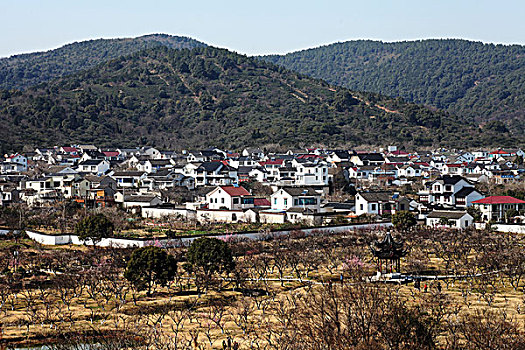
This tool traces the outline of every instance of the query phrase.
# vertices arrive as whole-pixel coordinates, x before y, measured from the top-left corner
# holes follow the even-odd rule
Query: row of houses
[[[524,152],[520,150],[473,151],[467,152],[441,149],[430,152],[405,152],[393,147],[373,152],[317,149],[291,150],[282,153],[268,152],[255,148],[234,152],[212,148],[196,151],[163,151],[152,147],[105,149],[89,145],[71,145],[47,149],[39,148],[31,153],[6,155],[0,170],[0,204],[5,206],[20,200],[32,206],[45,205],[59,201],[72,200],[83,206],[96,207],[119,205],[129,209],[140,209],[146,217],[168,212],[203,221],[328,222],[341,217],[350,218],[366,214],[373,217],[387,217],[403,210],[413,211],[422,221],[443,215],[441,222],[474,206],[483,211],[483,220],[501,220],[503,211],[489,203],[478,202],[489,196],[477,189],[475,185],[484,182],[505,183],[522,181]],[[327,194],[332,190],[335,176],[342,176],[355,195],[355,201],[334,203],[327,200]],[[248,190],[255,182],[269,189],[264,195],[255,196]],[[399,195],[405,185],[423,187],[416,195]],[[472,224],[472,219],[463,216],[461,225]],[[510,204],[517,204],[518,214],[522,203],[504,203],[507,212]]]

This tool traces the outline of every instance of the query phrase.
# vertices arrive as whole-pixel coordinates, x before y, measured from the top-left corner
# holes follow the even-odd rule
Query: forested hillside
[[[497,45],[450,39],[386,43],[375,41],[352,41],[334,44],[292,53],[282,56],[277,55],[264,57],[264,59],[293,70],[355,90],[376,92],[443,109],[455,114],[472,117],[481,125],[488,120],[504,120],[513,133],[520,136],[525,134],[525,46],[515,45]]]
[[[147,48],[162,46],[176,49],[191,48],[205,45],[191,38],[158,34],[154,34],[135,38],[115,39],[99,39],[73,43],[54,50],[19,55],[0,59],[0,88],[9,89],[15,89],[25,88],[82,70],[91,68],[99,64],[124,55],[128,55]]]
[[[1,128],[2,151],[21,149],[24,145],[43,146],[59,143],[82,142],[119,146],[149,144],[169,148],[193,147],[214,145],[231,148],[275,143],[299,146],[320,143],[327,145],[357,145],[364,144],[383,145],[391,143],[426,146],[446,145],[462,147],[492,144],[513,144],[509,134],[489,126],[481,130],[466,118],[459,118],[448,114],[374,94],[364,94],[353,92],[292,72],[257,59],[210,47],[187,50],[176,50],[159,47],[122,57],[88,70],[22,91],[1,91],[0,96],[0,123],[9,127]]]

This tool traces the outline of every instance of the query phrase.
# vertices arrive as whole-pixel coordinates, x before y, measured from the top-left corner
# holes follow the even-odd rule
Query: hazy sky
[[[55,48],[67,43],[88,39],[138,36],[150,33],[164,33],[189,36],[215,46],[224,47],[247,54],[283,53],[334,42],[355,39],[372,39],[391,41],[431,38],[462,38],[486,42],[525,44],[525,0],[404,0],[288,1],[284,0],[244,1],[215,0],[211,1],[103,0],[0,0],[0,57],[21,53]]]

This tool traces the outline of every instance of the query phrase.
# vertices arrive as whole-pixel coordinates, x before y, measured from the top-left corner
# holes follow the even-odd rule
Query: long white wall
[[[525,226],[524,224],[520,225],[514,224],[495,224],[492,226],[496,231],[500,232],[513,233],[520,233],[525,234]],[[485,229],[485,223],[476,223],[476,228],[479,229]]]
[[[176,239],[143,240],[137,239],[107,238],[96,244],[101,247],[110,247],[123,248],[140,247],[152,245],[169,246],[179,246],[188,245],[194,240],[204,236],[195,236],[191,237],[184,237]],[[93,245],[92,241],[83,241],[79,240],[78,236],[73,234],[55,235],[50,235],[38,232],[26,231],[27,235],[35,241],[45,245],[62,245],[66,244],[87,245]],[[369,229],[391,227],[392,223],[380,223],[376,224],[365,224],[309,228],[299,230],[308,235],[318,231],[325,232],[334,233],[364,229]],[[258,240],[264,239],[269,235],[276,237],[282,236],[290,234],[293,230],[285,230],[268,233],[255,232],[251,233],[239,233],[218,235],[211,236],[226,241],[240,238]]]

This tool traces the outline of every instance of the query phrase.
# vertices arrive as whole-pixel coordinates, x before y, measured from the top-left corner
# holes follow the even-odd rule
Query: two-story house
[[[400,196],[389,192],[360,192],[356,194],[356,214],[359,215],[367,214],[374,215],[393,215],[398,210],[410,210],[409,201],[399,197]],[[402,205],[398,204],[401,202]]]
[[[240,210],[254,207],[254,198],[243,186],[218,186],[213,190],[206,194],[206,200],[209,209],[215,210],[219,209],[232,210]]]
[[[295,186],[324,186],[328,185],[328,165],[324,162],[319,162],[299,161],[294,159],[292,162],[292,166],[296,169],[295,178]]]
[[[286,187],[278,190],[271,195],[271,209],[274,210],[285,211],[291,208],[295,208],[308,209],[315,212],[319,212],[321,200],[321,196],[318,192],[311,188],[301,187]]]
[[[445,175],[433,181],[425,183],[426,189],[419,192],[420,201],[425,204],[436,205],[440,205],[450,207],[454,207],[458,204],[461,206],[470,206],[474,200],[483,198],[483,195],[477,191],[469,191],[465,190],[460,192],[463,188],[472,188],[475,186],[466,179],[457,175]],[[464,203],[460,200],[457,204],[457,194],[459,193],[459,198],[464,198]]]
[[[110,164],[107,160],[103,159],[89,159],[83,161],[78,164],[77,171],[83,173],[88,173],[100,176],[106,173],[110,168]]]

